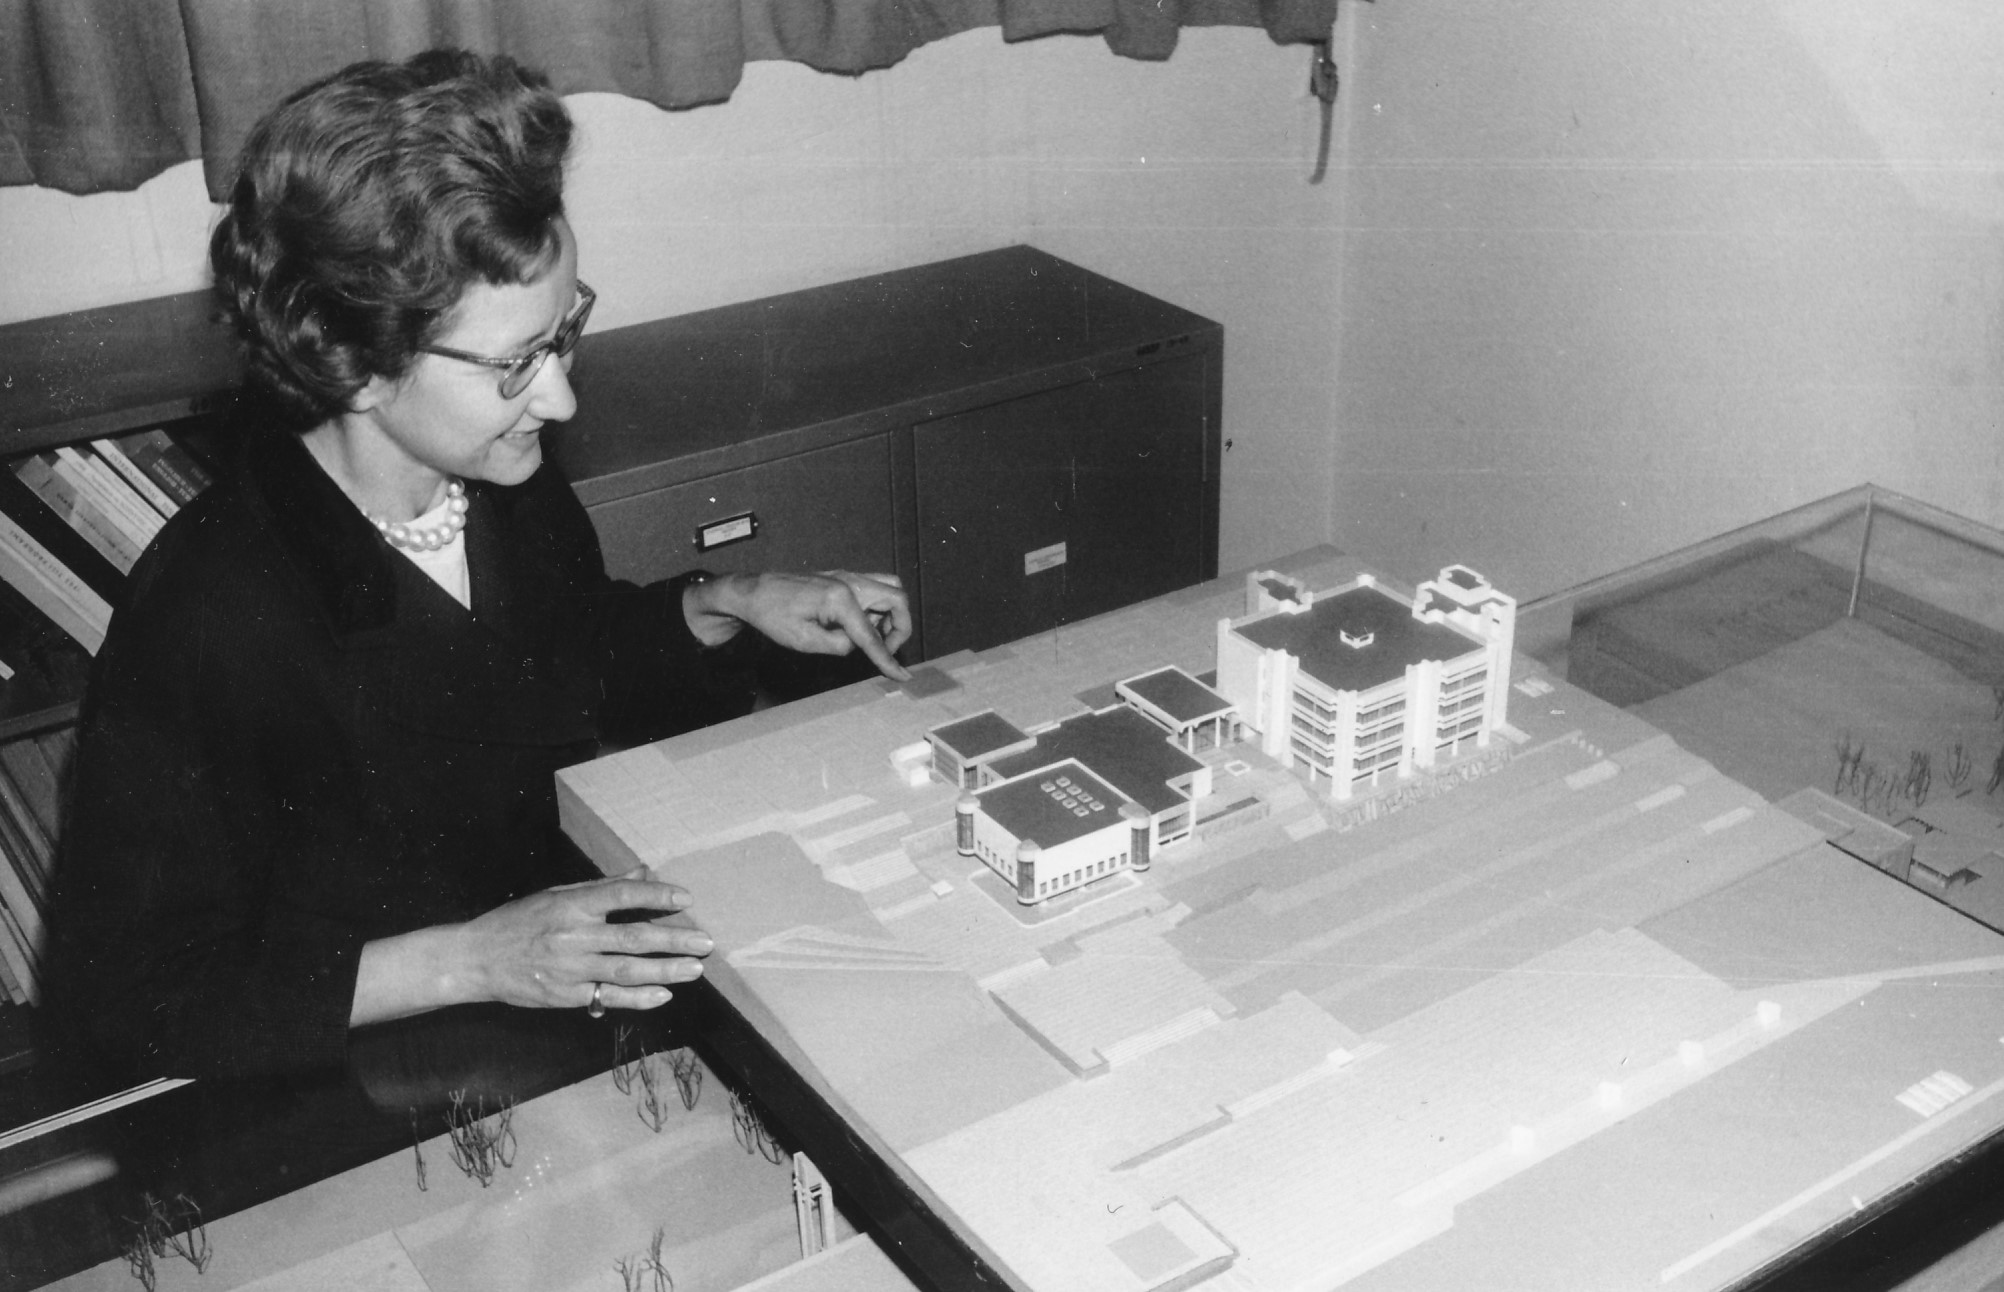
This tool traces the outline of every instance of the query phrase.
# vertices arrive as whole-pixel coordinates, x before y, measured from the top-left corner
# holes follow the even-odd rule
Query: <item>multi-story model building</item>
[[[1298,580],[1267,570],[1249,575],[1247,615],[1217,624],[1217,690],[1233,702],[1264,753],[1283,764],[1301,767],[1308,781],[1341,802],[1389,777],[1404,777],[1487,744],[1506,718],[1516,605],[1469,567],[1451,564],[1407,599],[1365,574],[1342,586],[1315,594]]]

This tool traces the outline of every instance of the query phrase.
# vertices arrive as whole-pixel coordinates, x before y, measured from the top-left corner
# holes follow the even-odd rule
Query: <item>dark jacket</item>
[[[48,979],[50,1009],[100,1054],[150,1075],[251,1074],[341,1061],[361,948],[368,940],[470,917],[533,890],[594,875],[559,844],[553,772],[614,743],[658,737],[747,710],[749,684],[715,667],[682,620],[679,580],[644,588],[608,580],[588,516],[551,468],[516,488],[470,484],[466,539],[474,610],[468,611],[386,544],[291,435],[254,436],[238,468],[170,522],[139,564],[98,659],[82,713],[71,810],[62,840]]]

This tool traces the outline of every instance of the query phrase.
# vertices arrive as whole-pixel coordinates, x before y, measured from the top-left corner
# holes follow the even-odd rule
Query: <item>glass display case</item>
[[[1915,862],[1902,877],[1996,929],[2004,924],[2004,806],[2004,534],[1875,486],[1863,486],[1522,607],[1519,647],[1576,686],[1636,714],[1773,802],[1813,787],[1915,837]]]
[[[1769,801],[1805,804],[1838,846],[1991,928],[2004,929],[2004,533],[1868,484],[1523,606],[1519,647],[1574,685],[1640,716]],[[1995,1135],[1811,1244],[1775,1272],[1773,1286],[1795,1288],[1990,1288],[2004,1261],[2004,1168]]]

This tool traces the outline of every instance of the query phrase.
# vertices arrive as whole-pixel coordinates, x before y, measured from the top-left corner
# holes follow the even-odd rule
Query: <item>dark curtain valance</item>
[[[440,44],[509,55],[548,73],[559,92],[613,91],[675,109],[725,100],[734,92],[746,61],[782,59],[849,75],[892,65],[921,44],[976,27],[997,26],[1009,41],[1061,32],[1100,33],[1114,53],[1142,59],[1168,58],[1183,25],[1260,25],[1278,42],[1325,39],[1337,0],[178,0],[0,0],[0,185],[37,184],[76,193],[132,188],[177,162],[201,156],[211,195],[218,194],[236,148],[256,118],[288,91],[351,62],[367,58],[398,59]]]

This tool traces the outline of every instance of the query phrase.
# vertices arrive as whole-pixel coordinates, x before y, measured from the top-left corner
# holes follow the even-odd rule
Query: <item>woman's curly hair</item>
[[[470,283],[525,284],[547,270],[561,251],[555,222],[562,214],[562,180],[573,127],[567,111],[544,77],[504,57],[484,58],[463,51],[433,50],[402,63],[360,62],[296,92],[260,120],[246,142],[209,250],[217,294],[245,346],[249,381],[295,429],[307,429],[349,410],[354,397],[374,376],[396,381],[449,322],[449,312]]]

